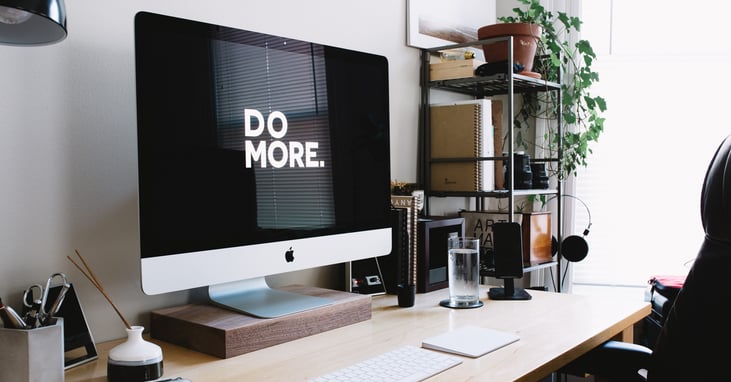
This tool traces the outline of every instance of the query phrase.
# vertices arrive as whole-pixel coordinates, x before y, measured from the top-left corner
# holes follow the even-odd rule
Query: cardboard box
[[[464,60],[448,60],[438,63],[430,64],[430,81],[444,80],[462,78],[469,78],[475,76],[474,72],[476,68],[485,63],[484,61],[472,59],[468,59]]]
[[[546,210],[541,212],[531,212],[515,213],[513,220],[521,224],[523,244],[523,258],[524,266],[536,265],[552,261],[552,247],[551,212]],[[483,247],[489,249],[493,248],[492,226],[495,222],[508,221],[507,212],[484,212],[462,211],[459,215],[465,218],[465,235],[480,238]]]

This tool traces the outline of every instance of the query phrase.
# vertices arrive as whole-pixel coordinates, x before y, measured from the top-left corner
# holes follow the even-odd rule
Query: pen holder
[[[163,357],[161,348],[157,345],[142,338],[143,326],[133,326],[127,330],[127,341],[111,349],[108,357],[107,376],[108,382],[140,382],[158,379],[163,376]]]
[[[50,325],[32,329],[12,329],[0,328],[0,381],[35,381],[52,382],[64,380],[64,334],[62,318],[55,318]]]

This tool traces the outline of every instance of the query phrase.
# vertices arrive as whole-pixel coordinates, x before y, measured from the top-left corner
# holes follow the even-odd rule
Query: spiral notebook
[[[494,131],[492,123],[491,100],[486,99],[461,101],[445,104],[430,104],[430,159],[439,160],[460,158],[468,161],[438,161],[430,164],[431,188],[435,191],[491,191],[495,189],[495,166],[493,160],[477,160],[475,158],[494,157],[495,153],[494,138]],[[475,157],[474,161],[466,160]]]
[[[441,351],[474,358],[482,356],[519,340],[519,336],[515,333],[496,330],[488,328],[473,326],[467,326],[432,337],[426,339],[422,341],[422,347],[429,349]]]

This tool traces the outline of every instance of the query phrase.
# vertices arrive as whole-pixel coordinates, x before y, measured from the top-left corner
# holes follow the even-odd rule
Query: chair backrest
[[[731,302],[731,228],[731,135],[719,146],[707,170],[701,197],[701,217],[705,235],[703,243],[669,314],[654,348],[653,362],[648,374],[648,381],[709,381],[728,380],[731,370],[728,362],[727,347],[731,345],[731,332],[726,325],[725,312]]]

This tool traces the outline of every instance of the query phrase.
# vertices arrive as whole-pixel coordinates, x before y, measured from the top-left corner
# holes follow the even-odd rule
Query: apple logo
[[[294,252],[291,246],[285,253],[285,258],[286,262],[293,262],[294,260]]]

